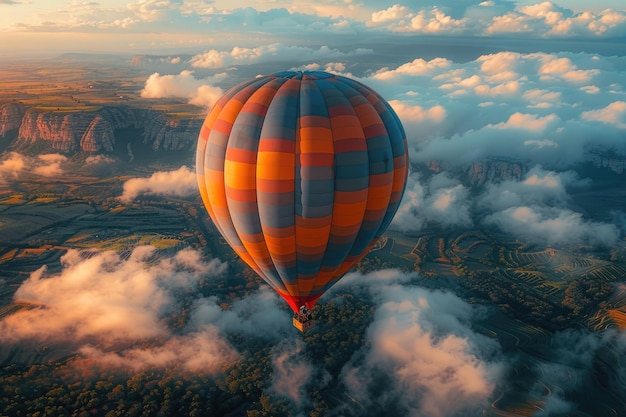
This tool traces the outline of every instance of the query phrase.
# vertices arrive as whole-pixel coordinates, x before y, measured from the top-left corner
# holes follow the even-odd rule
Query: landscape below
[[[110,249],[128,257],[139,244],[155,246],[154,261],[190,247],[229,264],[228,279],[200,281],[197,289],[203,297],[216,297],[225,310],[264,287],[262,280],[237,259],[209,221],[199,196],[181,197],[140,196],[130,202],[120,200],[126,180],[194,164],[195,144],[206,110],[175,99],[147,99],[139,97],[146,75],[142,68],[92,68],[65,62],[54,68],[42,69],[4,66],[0,73],[0,80],[0,151],[32,155],[56,152],[68,157],[63,176],[51,179],[28,173],[0,187],[0,319],[25,310],[45,307],[14,296],[16,291],[36,270],[45,265],[49,274],[62,270],[61,256],[75,248],[85,257]],[[558,332],[575,327],[597,333],[626,328],[626,250],[622,241],[617,248],[601,249],[577,246],[563,248],[539,247],[486,227],[445,229],[426,224],[418,234],[390,231],[355,269],[365,273],[393,267],[411,275],[407,284],[452,292],[471,304],[484,306],[490,313],[472,320],[471,329],[497,342],[510,359],[506,387],[498,387],[492,403],[483,415],[525,416],[534,414],[559,387],[545,383],[547,377],[532,370],[537,362],[554,360],[552,346]],[[267,394],[272,372],[272,341],[235,333],[226,336],[241,356],[223,366],[218,376],[188,373],[178,368],[92,371],[79,354],[53,344],[29,343],[0,345],[0,410],[9,415],[167,415],[175,411],[187,415],[288,415],[290,405],[284,398]],[[371,295],[354,285],[343,286],[321,300],[315,310],[317,329],[301,336],[309,362],[323,366],[331,381],[310,393],[311,403],[305,406],[309,416],[326,415],[340,407],[345,416],[351,413],[344,405],[353,401],[340,380],[343,367],[365,343],[375,307]],[[561,396],[577,403],[578,415],[626,415],[622,394],[609,381],[621,378],[618,347],[608,342],[594,357],[589,378]],[[465,169],[466,187],[475,191],[492,178],[520,179],[527,168],[522,161],[484,160]],[[606,183],[622,183],[624,162],[601,154],[582,168]],[[169,311],[165,320],[174,333],[189,322],[190,305],[199,295],[181,291],[177,309]],[[87,169],[84,161],[95,155],[104,155],[116,161],[104,169]],[[426,179],[440,171],[441,163],[434,161],[412,168]],[[362,409],[353,409],[354,416],[368,414]],[[593,194],[586,190],[585,200],[593,201]],[[368,412],[374,416],[383,410],[373,408]]]

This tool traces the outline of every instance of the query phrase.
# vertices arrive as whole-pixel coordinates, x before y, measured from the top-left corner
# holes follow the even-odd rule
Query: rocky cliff
[[[618,174],[623,174],[626,170],[626,159],[617,155],[611,154],[605,154],[598,152],[591,152],[590,155],[590,160],[596,167],[601,168],[607,169],[614,172]]]
[[[152,150],[157,151],[161,150],[168,151],[174,151],[187,149],[190,145],[195,146],[203,121],[200,119],[175,120],[169,119],[164,115],[160,115],[152,120],[151,124],[144,129],[143,142],[148,144],[152,144]]]
[[[519,180],[525,172],[524,164],[518,161],[512,161],[493,159],[475,162],[468,167],[464,168],[439,161],[429,161],[424,164],[429,171],[437,173],[442,171],[455,172],[467,180],[468,185],[479,187],[488,182],[507,180]]]
[[[477,162],[473,163],[467,173],[467,177],[471,185],[476,186],[481,186],[487,182],[506,180],[520,180],[525,171],[522,163],[514,161],[490,160]]]
[[[10,131],[19,128],[17,138],[11,146],[15,149],[26,149],[33,146],[68,153],[79,151],[92,152],[111,152],[115,147],[118,134],[122,129],[136,129],[137,140],[149,146],[155,151],[185,150],[194,148],[202,123],[201,119],[172,119],[163,112],[153,110],[133,108],[126,106],[106,106],[96,111],[84,112],[45,111],[35,108],[27,108],[19,103],[5,103],[0,106],[0,137]]]
[[[22,122],[23,117],[26,110],[24,104],[17,102],[9,102],[7,103],[0,103],[0,136],[4,136],[11,131],[19,128]]]

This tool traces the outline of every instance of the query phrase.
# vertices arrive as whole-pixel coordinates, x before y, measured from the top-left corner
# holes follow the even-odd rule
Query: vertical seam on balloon
[[[367,202],[369,199],[369,188],[371,179],[371,175],[370,173],[371,167],[369,163],[369,152],[367,149],[367,138],[363,129],[363,124],[358,114],[355,110],[356,117],[359,121],[359,124],[365,145],[368,155],[367,160],[367,170],[368,174],[366,191],[367,189],[366,204],[366,208],[363,216],[360,221],[359,229],[357,232],[350,248],[347,252],[346,259],[345,257],[338,269],[340,269],[343,263],[350,254],[358,238],[365,219],[365,214],[367,211]],[[343,77],[336,77],[337,83],[349,88],[365,98],[367,101],[367,98],[359,91],[355,89],[347,83],[345,83]],[[346,98],[351,104],[350,99],[342,89],[338,87],[338,89]],[[330,285],[333,286],[336,280]]]
[[[296,119],[295,134],[294,141],[295,139],[294,160],[294,180],[298,178],[297,174],[299,158],[298,155],[298,151],[300,144],[301,137],[300,136],[300,114],[301,108],[300,103],[301,91],[304,77],[301,75],[298,81],[298,90],[296,102]],[[295,277],[298,288],[298,295],[302,295],[300,284],[298,265],[298,252],[297,248],[298,238],[296,212],[296,189],[294,184],[293,199],[293,216],[294,222],[293,226],[294,230],[295,260]],[[303,181],[301,177],[299,181]]]
[[[401,129],[401,133],[403,133],[401,124],[398,117],[385,100],[380,95],[370,88],[354,80],[349,80],[349,82],[357,86],[359,92],[366,91],[373,94],[376,98],[390,113],[393,117],[396,125]],[[393,193],[393,187],[395,172],[394,156],[393,151],[391,152],[392,164],[392,171],[391,169],[392,178],[391,185],[392,189],[386,205],[389,207]],[[391,142],[391,137],[389,134],[389,127],[385,122],[381,114],[377,112],[386,131],[390,150],[394,149]],[[385,221],[385,215],[384,213],[373,238],[380,237],[379,231],[387,229],[384,227]],[[365,96],[364,96],[369,103],[375,107],[375,105]]]
[[[260,226],[260,220],[258,212],[258,187],[256,183],[256,177],[255,180],[255,196],[257,200],[256,203],[256,217]],[[248,253],[250,252],[247,246],[247,242],[239,236],[239,232],[233,221],[233,226],[242,244]],[[277,272],[272,260],[272,265],[273,272],[276,272],[275,276],[286,291],[286,287],[280,276]],[[263,271],[263,268],[259,266],[258,262],[253,258],[251,259],[256,263],[258,268],[263,274],[262,278],[272,286],[272,284],[267,280],[269,279]],[[267,81],[261,85],[264,86],[272,82],[281,79],[274,77],[266,77]],[[261,125],[257,132],[259,136],[257,138],[257,154],[258,152],[258,142],[260,138],[260,133],[263,125],[263,121],[261,121]],[[242,110],[251,98],[258,90],[253,93],[247,98],[242,107]],[[266,242],[263,236],[263,245],[265,245],[265,250],[269,253]],[[237,116],[233,125],[233,129],[237,122],[237,118],[241,115],[241,110]],[[257,159],[255,159],[255,174],[256,172]],[[272,97],[272,100],[278,89],[277,88]],[[226,200],[227,204],[228,209],[228,196]],[[230,143],[230,135],[229,137],[228,143]],[[229,211],[230,214],[230,208]]]
[[[241,91],[245,88],[257,83],[261,86],[265,84],[271,80],[269,79],[259,79],[255,82],[251,82],[241,88],[236,87],[238,86],[233,87],[234,92],[233,96],[228,99],[227,102],[231,100]],[[226,209],[229,215],[229,220],[236,235],[241,245],[248,255],[250,254],[248,250],[239,236],[230,216],[230,210],[228,206],[228,199],[226,198]],[[230,135],[235,124],[237,118],[241,112],[241,109],[243,109],[243,105],[242,106],[234,120],[227,138],[225,146],[225,155],[231,138]],[[262,273],[262,271],[255,260],[250,255],[249,258],[253,263],[255,267],[248,265],[254,270],[256,266],[256,270]],[[222,181],[222,186],[224,189],[224,195],[226,196],[226,186],[225,181]],[[255,89],[246,99],[243,103],[244,104],[254,93]],[[221,233],[224,238],[228,241],[226,234]],[[216,225],[219,229],[222,226],[218,224]],[[224,111],[223,108],[220,113]],[[205,183],[207,179],[205,176]],[[222,168],[222,174],[224,171]],[[244,263],[248,263],[244,261]],[[208,138],[207,143],[208,145]],[[219,114],[218,117],[219,120]]]
[[[406,181],[408,177],[410,166],[406,133],[402,124],[398,116],[389,103],[384,100],[376,93],[377,98],[382,102],[394,120],[396,126],[399,130],[404,151],[404,159],[405,169],[403,181],[405,184],[398,198],[397,205],[394,211],[390,216],[387,222],[380,225],[386,230],[393,220],[399,208],[406,189]],[[393,180],[395,184],[395,161],[394,164],[394,176]]]
[[[408,149],[405,131],[400,119],[389,103],[380,96],[376,91],[355,80],[347,79],[348,82],[357,86],[359,90],[366,90],[374,94],[376,98],[385,108],[391,117],[393,124],[399,131],[402,141],[404,152],[405,168],[404,181],[405,185],[407,179],[410,167],[410,163],[408,155]],[[380,235],[387,229],[399,207],[406,189],[404,186],[403,188],[396,207],[392,214],[384,216],[379,229],[382,233]],[[394,155],[392,151],[392,156],[394,164],[392,184],[396,181],[395,167],[395,157],[400,155]],[[386,123],[380,112],[379,114],[383,123],[386,131],[390,133],[390,124]],[[389,135],[390,145],[392,142],[391,134]],[[393,152],[393,144],[391,148]],[[384,221],[386,217],[388,221]]]
[[[257,214],[259,218],[259,224],[261,228],[263,239],[269,256],[272,262],[273,267],[277,277],[280,281],[285,289],[286,294],[293,296],[285,284],[278,270],[274,257],[268,247],[266,242],[265,235],[263,231],[263,222],[261,221],[261,217],[259,213],[259,195],[258,178],[257,176],[256,181],[257,209]],[[271,106],[273,101],[276,97],[280,90],[286,86],[292,78],[283,77],[282,79],[287,80],[282,83],[276,90],[272,98],[269,102],[267,112]],[[264,118],[261,125],[261,129],[259,130],[259,134],[257,148],[257,157],[255,170],[258,170],[258,146],[260,146],[261,136],[266,119]],[[294,244],[295,242],[295,222],[294,224]],[[296,283],[298,283],[297,276],[296,277]],[[295,196],[295,189],[294,194]]]
[[[331,210],[330,219],[330,225],[329,234],[321,261],[320,266],[314,279],[311,289],[315,289],[317,283],[319,279],[320,271],[324,263],[328,249],[328,245],[330,241],[330,237],[332,236],[332,222],[334,214],[334,210]],[[328,103],[324,94],[321,87],[318,85],[318,81],[322,80],[327,83],[328,78],[320,79],[315,78],[312,83],[320,92],[321,97],[324,103],[324,107],[326,110],[326,115],[329,125],[331,125],[330,115],[328,112]],[[334,163],[332,167],[333,171],[333,206],[335,200],[334,196],[336,187],[335,188],[336,174],[336,166]],[[335,145],[334,140],[330,140],[333,150],[333,160],[335,157]],[[311,292],[308,293],[307,298],[311,297]],[[332,139],[332,127],[331,129],[331,139]],[[319,298],[319,295],[316,297]]]

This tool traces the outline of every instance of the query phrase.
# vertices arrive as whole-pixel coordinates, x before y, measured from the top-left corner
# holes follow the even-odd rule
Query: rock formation
[[[20,127],[24,114],[26,110],[24,104],[17,102],[8,102],[4,103],[0,103],[0,136],[5,136],[9,132]]]
[[[174,151],[194,148],[202,123],[201,119],[172,119],[163,112],[154,110],[134,108],[126,106],[106,106],[96,111],[80,112],[46,111],[35,108],[26,108],[23,104],[15,102],[0,104],[0,137],[12,130],[19,128],[17,138],[11,146],[15,149],[25,149],[33,146],[68,153],[80,151],[91,152],[110,152],[115,148],[116,136],[120,129],[137,129],[137,140],[149,145],[154,151]]]
[[[495,180],[520,180],[525,171],[522,163],[514,161],[490,160],[485,160],[487,161],[476,162],[472,164],[467,173],[467,177],[471,185],[480,187],[487,182],[491,182]]]

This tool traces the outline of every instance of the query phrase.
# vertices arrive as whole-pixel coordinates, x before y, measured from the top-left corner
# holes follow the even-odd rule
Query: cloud
[[[614,125],[621,129],[626,129],[626,102],[622,101],[616,101],[611,103],[602,109],[586,111],[581,114],[582,119],[587,120],[599,121],[605,123]]]
[[[115,34],[116,41],[91,43],[102,50],[117,51],[121,45],[139,50],[167,50],[197,44],[214,45],[231,48],[236,41],[249,46],[251,41],[268,44],[278,42],[290,43],[294,41],[308,42],[314,38],[341,45],[343,40],[364,40],[386,38],[396,40],[398,35],[406,36],[421,34],[442,38],[453,36],[490,38],[513,37],[520,39],[615,39],[626,35],[626,11],[608,9],[600,11],[588,10],[577,12],[547,1],[532,5],[518,5],[504,0],[482,1],[471,0],[455,3],[448,1],[422,1],[418,3],[404,4],[389,0],[374,2],[370,0],[309,2],[304,0],[251,1],[247,2],[220,0],[209,3],[202,1],[176,1],[146,0],[129,3],[126,7],[113,6],[88,2],[72,2],[60,8],[51,4],[35,13],[20,15],[10,23],[12,28],[36,33],[43,42],[46,34],[54,32],[67,36],[75,32],[94,34]],[[21,4],[16,1],[6,0],[4,4]],[[4,36],[14,35],[12,30]],[[66,49],[58,45],[54,48]]]
[[[378,71],[371,78],[382,80],[387,80],[402,75],[420,76],[427,75],[431,75],[436,72],[448,68],[452,65],[452,61],[444,58],[437,58],[427,61],[421,58],[416,58],[411,62],[403,64],[392,70],[385,68]]]
[[[546,350],[541,361],[537,361],[532,370],[538,380],[530,393],[536,401],[541,402],[541,408],[535,415],[540,416],[571,415],[578,413],[578,398],[591,390],[598,388],[594,384],[594,374],[598,371],[597,362],[604,363],[601,367],[611,371],[606,372],[603,381],[603,390],[619,397],[626,387],[625,373],[619,364],[626,358],[626,339],[622,332],[611,329],[598,333],[580,329],[566,329],[555,334],[551,344],[551,348]]]
[[[304,359],[301,354],[304,350],[304,342],[299,339],[291,339],[283,342],[275,347],[272,358],[273,372],[272,384],[269,390],[280,396],[290,399],[298,408],[308,403],[308,396],[306,390],[306,386],[310,381],[314,371],[314,367]]]
[[[534,131],[544,131],[549,124],[558,121],[556,115],[552,114],[542,117],[532,114],[525,114],[517,112],[508,117],[510,118],[505,122],[494,125],[495,128],[506,129],[512,128],[517,129],[522,129]]]
[[[222,299],[197,295],[199,283],[204,280],[224,279],[228,265],[217,259],[204,259],[200,252],[185,248],[170,256],[164,256],[151,246],[139,246],[129,253],[110,251],[100,252],[69,250],[61,259],[61,270],[57,273],[47,273],[45,266],[34,272],[16,291],[14,299],[31,303],[34,307],[6,316],[0,320],[0,341],[6,345],[36,343],[80,354],[75,366],[114,368],[138,370],[155,367],[213,374],[218,373],[224,364],[238,359],[239,353],[226,339],[226,335],[240,335],[278,342],[293,334],[290,312],[283,308],[278,296],[266,287],[232,303],[224,310]],[[281,360],[279,355],[292,350],[277,348],[277,370],[287,372],[277,383],[277,392],[282,392],[283,384],[291,371],[298,372],[296,368],[290,368],[292,359]],[[181,310],[188,310],[186,325],[174,331],[169,323],[172,315],[180,315]]]
[[[82,357],[76,365],[80,366],[85,364],[91,367],[96,366],[105,368],[141,370],[151,368],[181,368],[186,372],[215,374],[219,372],[224,363],[230,362],[239,358],[239,354],[221,337],[217,328],[213,326],[208,326],[195,332],[185,335],[170,338],[163,343],[155,346],[145,347],[134,347],[113,351],[106,351],[91,345],[84,345],[78,350]]]
[[[524,206],[512,207],[486,216],[484,221],[488,225],[494,225],[504,231],[527,241],[550,246],[554,245],[558,246],[587,245],[610,247],[616,243],[620,236],[619,230],[615,225],[584,219],[582,214],[564,208],[533,206]]]
[[[0,184],[7,182],[8,179],[16,179],[27,164],[25,158],[20,154],[15,152],[11,152],[3,158],[0,162]]]
[[[450,293],[427,290],[400,283],[410,278],[396,271],[380,271],[357,278],[365,285],[378,305],[372,322],[367,331],[367,343],[360,355],[355,355],[342,371],[342,379],[352,398],[373,413],[385,411],[409,415],[452,416],[470,412],[488,405],[489,400],[502,376],[504,366],[499,357],[500,348],[495,341],[472,331],[468,322],[483,313]]]
[[[40,160],[40,165],[36,166],[33,170],[35,174],[47,177],[57,176],[63,173],[63,168],[60,166],[69,159],[63,155],[57,154],[43,154],[36,157]]]
[[[15,298],[42,306],[6,317],[0,324],[4,341],[13,342],[24,339],[70,343],[84,342],[95,340],[105,345],[137,341],[145,338],[167,335],[169,332],[162,320],[164,314],[175,302],[171,289],[193,289],[203,274],[222,274],[225,270],[225,265],[217,260],[202,262],[199,254],[188,249],[180,251],[172,258],[149,263],[155,253],[155,247],[143,246],[135,249],[126,260],[114,251],[91,254],[87,254],[71,249],[61,258],[62,270],[59,274],[47,274],[45,265],[33,273],[16,291]]]
[[[9,181],[19,179],[23,174],[31,173],[39,176],[50,177],[60,176],[64,171],[62,165],[69,160],[66,156],[59,154],[41,154],[36,157],[31,157],[15,152],[9,152],[0,162],[0,183],[4,183]]]
[[[539,166],[535,166],[528,171],[521,180],[508,179],[495,182],[489,182],[482,193],[477,199],[477,203],[480,209],[488,209],[492,211],[498,211],[508,208],[524,205],[541,205],[557,207],[566,207],[569,201],[569,196],[567,192],[567,187],[580,187],[589,185],[591,180],[580,180],[576,172],[572,171],[559,172],[544,170]]]
[[[392,228],[405,231],[418,231],[426,224],[433,223],[445,228],[452,227],[471,227],[473,223],[468,189],[446,173],[442,173],[432,176],[426,184],[421,184],[419,174],[411,174],[408,179],[405,194],[397,213],[392,222]]]
[[[138,17],[143,20],[153,22],[161,20],[165,18],[173,8],[169,1],[155,0],[144,0],[137,3],[129,3],[127,7],[131,11]]]
[[[455,19],[449,15],[442,9],[436,6],[415,11],[411,11],[408,7],[396,4],[386,9],[372,13],[368,26],[384,26],[386,30],[393,32],[408,32],[433,33],[445,33],[446,35],[457,32],[463,32],[466,28],[466,19]]]
[[[590,37],[613,36],[623,36],[625,29],[626,15],[625,11],[617,11],[606,9],[600,12],[585,11],[577,13],[565,8],[561,8],[548,1],[535,4],[519,7],[502,15],[494,16],[489,26],[485,30],[485,34],[522,33],[534,34],[545,38],[556,37]]]
[[[599,12],[585,11],[577,13],[567,8],[559,7],[548,1],[530,5],[520,5],[516,7],[499,1],[486,1],[478,4],[474,2],[466,2],[466,4],[446,4],[446,2],[420,2],[419,6],[410,6],[395,4],[372,12],[366,24],[369,28],[383,31],[439,34],[447,36],[451,34],[461,34],[479,36],[490,36],[504,34],[514,34],[519,37],[534,38],[560,38],[577,37],[594,38],[606,36],[623,36],[626,31],[626,12],[607,9]]]
[[[297,62],[298,61],[315,61],[323,59],[332,60],[353,56],[365,55],[374,53],[371,49],[359,48],[346,52],[342,52],[337,49],[332,49],[327,46],[322,46],[317,49],[307,47],[286,45],[279,43],[273,43],[268,45],[262,45],[254,48],[236,47],[229,51],[221,51],[213,49],[192,57],[191,62],[192,67],[203,68],[224,68],[235,65],[247,65],[281,61]]]
[[[591,54],[499,52],[481,56],[471,62],[459,63],[442,58],[428,60],[416,59],[392,68],[385,68],[361,79],[390,101],[403,122],[411,149],[410,156],[414,164],[435,160],[458,166],[467,165],[489,158],[507,158],[525,161],[552,169],[562,169],[589,158],[589,150],[612,149],[622,155],[626,155],[626,147],[621,139],[625,114],[623,100],[617,99],[626,95],[621,79],[626,75],[626,61],[619,57],[604,57]]]
[[[175,97],[188,98],[188,103],[208,108],[213,106],[223,93],[222,88],[211,85],[222,80],[228,75],[224,74],[218,74],[212,77],[200,79],[194,77],[194,72],[189,70],[183,70],[177,75],[161,75],[158,73],[154,73],[146,80],[145,85],[141,92],[141,96],[145,98],[162,98]]]
[[[279,308],[278,297],[272,290],[265,286],[263,288],[241,300],[233,302],[228,310],[223,310],[215,297],[201,298],[194,302],[193,311],[190,316],[190,327],[197,328],[210,324],[214,324],[232,334],[239,333],[250,336],[271,341],[279,341],[291,332],[291,316],[286,310]]]
[[[88,156],[85,160],[85,165],[91,166],[96,165],[106,164],[110,164],[115,162],[115,160],[105,155],[96,155]]]
[[[323,65],[317,63],[313,63],[290,68],[290,70],[297,71],[322,71],[340,74],[346,75],[345,70],[346,72],[346,67],[345,63],[339,62],[328,62],[327,64]]]
[[[123,192],[119,199],[125,202],[129,202],[141,195],[148,195],[167,196],[184,197],[194,195],[197,191],[197,183],[195,173],[185,166],[183,166],[178,169],[171,171],[161,171],[153,173],[149,178],[134,178],[126,181],[123,186]]]

